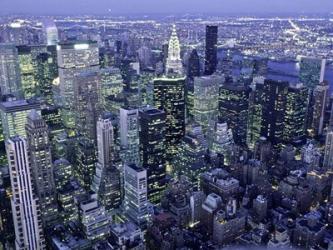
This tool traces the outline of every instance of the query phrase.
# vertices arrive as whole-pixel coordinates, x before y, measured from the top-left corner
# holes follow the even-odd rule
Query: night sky
[[[222,13],[299,13],[303,12],[308,13],[333,12],[333,0],[0,0],[0,13],[5,14],[19,13],[34,14],[80,14],[84,13],[99,14],[106,14],[109,9],[111,13],[116,14],[145,13],[149,14],[156,13]]]

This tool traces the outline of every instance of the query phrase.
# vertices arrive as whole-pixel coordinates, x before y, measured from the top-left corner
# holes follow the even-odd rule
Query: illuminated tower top
[[[177,26],[173,25],[172,32],[169,42],[168,47],[168,57],[166,63],[166,73],[168,74],[172,73],[177,74],[181,74],[183,73],[183,69],[180,54],[180,43],[177,34],[176,27]]]

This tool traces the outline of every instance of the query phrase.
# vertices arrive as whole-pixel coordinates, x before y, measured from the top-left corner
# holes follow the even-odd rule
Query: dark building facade
[[[217,64],[217,50],[218,30],[218,26],[206,26],[206,43],[205,62],[205,75],[209,75],[213,74],[216,70]]]
[[[147,169],[148,185],[148,198],[151,202],[156,204],[160,202],[161,196],[161,192],[165,189],[166,183],[165,184],[166,170],[166,152],[165,143],[166,121],[166,115],[164,111],[159,110],[155,108],[146,108],[139,111],[139,119],[140,129],[139,133],[140,145],[140,153],[141,163],[144,168]]]

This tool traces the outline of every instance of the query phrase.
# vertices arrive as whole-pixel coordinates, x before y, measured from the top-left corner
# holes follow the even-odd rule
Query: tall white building
[[[143,168],[138,167],[134,164],[125,165],[124,172],[124,187],[125,193],[124,202],[124,206],[126,213],[133,221],[139,225],[144,225],[147,221],[148,212],[147,209],[147,204],[148,200],[147,195],[147,170]]]
[[[96,167],[96,173],[94,177],[92,189],[97,193],[98,193],[100,186],[103,173],[105,168],[107,168],[112,162],[114,150],[113,139],[114,141],[113,126],[111,120],[112,119],[100,117],[97,123],[97,130],[96,128],[97,136],[97,143],[98,157],[98,161]]]
[[[180,53],[181,51],[180,44],[177,33],[175,24],[174,26],[173,24],[171,36],[168,45],[168,56],[166,62],[166,74],[183,74],[183,68]]]
[[[15,246],[17,250],[36,250],[45,249],[45,241],[42,230],[42,225],[39,216],[39,210],[36,195],[35,197],[32,181],[32,177],[26,141],[21,137],[16,136],[6,141],[6,149],[9,166],[12,190],[13,194],[11,200],[12,211],[15,230]]]
[[[113,165],[114,151],[114,141],[113,128],[111,118],[106,115],[101,117],[97,123],[97,137],[98,157],[98,161],[96,165],[96,172],[93,181],[92,186],[92,190],[97,193],[98,200],[105,208],[107,212],[111,213],[113,209],[118,208],[121,202],[120,179],[120,173],[118,169]]]
[[[133,163],[138,165],[140,160],[139,149],[139,130],[138,125],[139,127],[138,116],[138,110],[129,108],[120,108],[120,142],[123,152],[123,162],[129,164]]]

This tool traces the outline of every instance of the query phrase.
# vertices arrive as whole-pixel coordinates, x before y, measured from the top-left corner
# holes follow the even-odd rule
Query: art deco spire
[[[182,64],[180,54],[180,43],[177,35],[176,26],[174,25],[173,24],[172,31],[168,46],[168,56],[166,64],[166,73],[169,74],[169,73],[182,74],[183,72]]]

